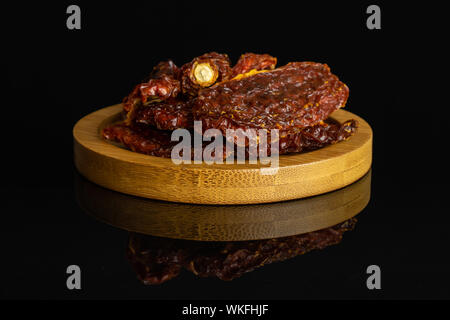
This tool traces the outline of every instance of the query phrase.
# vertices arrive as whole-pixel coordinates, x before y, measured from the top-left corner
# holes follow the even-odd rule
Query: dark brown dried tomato
[[[139,87],[141,100],[144,105],[155,102],[159,101],[163,101],[170,98],[176,97],[180,91],[180,82],[177,80],[170,77],[171,76],[164,75],[157,79],[151,79],[149,82],[141,84]]]
[[[142,104],[140,94],[140,85],[136,85],[130,94],[123,99],[122,103],[124,112],[127,113],[131,111],[135,108],[140,104]]]
[[[169,76],[175,79],[179,80],[180,78],[181,72],[180,70],[171,59],[167,61],[163,61],[158,63],[153,69],[148,80],[161,78],[163,76]]]
[[[181,90],[179,78],[180,78],[180,69],[170,60],[168,61],[161,62],[156,66],[154,67],[149,80],[136,86],[133,90],[130,95],[124,98],[123,103],[124,111],[129,112],[142,104],[148,104],[157,101],[162,101],[170,98],[174,98],[179,94]]]
[[[118,123],[107,127],[102,130],[102,135],[104,139],[122,144],[127,148],[135,152],[161,157],[170,158],[173,147],[178,142],[171,142],[171,131],[163,131],[140,125],[127,125],[123,123]]]
[[[169,99],[163,102],[156,103],[146,106],[141,106],[135,110],[133,114],[130,118],[133,122],[155,126],[157,128],[163,130],[173,130],[179,128],[191,128],[193,125],[193,119],[191,102],[176,98],[178,99]]]
[[[327,65],[310,62],[293,62],[283,67],[241,78],[220,83],[212,87],[201,90],[193,105],[194,119],[203,121],[205,129],[216,128],[225,133],[227,129],[277,129],[288,132],[314,125],[325,119],[334,111],[344,106],[348,97],[348,88],[332,73]]]
[[[278,59],[267,54],[246,53],[241,56],[236,64],[232,69],[232,76],[233,78],[239,74],[243,74],[255,69],[256,70],[271,70],[275,68]]]
[[[357,124],[355,120],[350,120],[340,125],[336,120],[327,119],[326,121],[310,127],[305,128],[296,133],[279,136],[279,154],[298,153],[315,150],[347,139],[353,135],[357,128]],[[156,130],[144,124],[134,124],[130,126],[120,123],[105,128],[102,133],[103,137],[108,140],[122,143],[128,148],[136,152],[169,158],[171,155],[171,151],[178,142],[174,142],[170,141],[171,131]],[[223,159],[230,157],[236,158],[237,152],[237,148],[232,140],[229,144],[223,137]],[[260,157],[259,149],[249,147],[247,139],[244,152],[247,159],[252,158],[256,159]],[[271,156],[270,136],[268,136],[268,141],[266,155]],[[202,142],[202,149],[203,151],[210,142]],[[195,155],[191,147],[191,158]],[[154,120],[154,114],[148,118]],[[193,140],[193,131],[191,137]],[[192,147],[194,146],[192,139]]]
[[[331,144],[346,140],[355,133],[357,126],[357,122],[354,120],[349,120],[341,124],[336,121],[328,119],[323,122],[316,125],[304,128],[300,132],[281,137],[279,142],[280,146],[280,154],[293,153],[297,153],[315,150]]]
[[[171,141],[172,131],[159,130],[145,124],[137,123],[127,124],[123,122],[113,124],[104,128],[101,133],[103,138],[110,141],[122,144],[125,147],[135,152],[136,152],[159,157],[170,158],[173,148],[180,142],[176,141]],[[191,140],[191,149],[190,147],[191,158],[193,161],[195,155],[194,146],[194,133],[190,130]],[[202,145],[202,151],[206,147],[209,142],[204,142]],[[183,157],[182,150],[178,156]],[[226,150],[224,150],[225,155]]]
[[[301,153],[316,150],[335,143],[346,140],[356,132],[357,126],[357,122],[354,120],[349,120],[341,124],[335,120],[327,119],[325,121],[313,126],[305,128],[296,133],[291,133],[284,135],[280,135],[278,144],[279,155],[294,153]],[[246,159],[251,158],[255,159],[261,156],[260,155],[259,150],[260,146],[256,149],[249,146],[248,141],[246,141]],[[271,155],[270,135],[268,135],[267,149],[266,153],[268,157]]]
[[[215,52],[211,52],[195,58],[191,62],[184,64],[181,68],[181,85],[183,93],[190,96],[195,97],[200,89],[211,86],[215,83],[230,79],[231,75],[231,71],[230,60],[226,54],[220,54]]]
[[[127,147],[138,152],[168,157],[175,143],[166,140],[168,133],[160,130],[173,130],[177,128],[192,128],[194,119],[202,121],[203,131],[213,128],[221,130],[225,135],[227,129],[267,129],[270,138],[270,130],[279,129],[279,153],[303,152],[316,149],[345,139],[354,133],[356,126],[355,121],[349,121],[342,125],[328,121],[323,122],[331,112],[345,105],[348,95],[348,88],[331,73],[327,65],[310,62],[295,62],[274,70],[262,70],[275,68],[276,58],[266,54],[247,53],[242,55],[233,69],[230,68],[230,63],[227,55],[212,52],[195,58],[180,69],[171,61],[160,62],[153,70],[148,81],[135,87],[133,91],[124,101],[124,109],[128,111],[126,123],[105,129],[104,134],[112,140],[121,142]],[[211,83],[205,82],[208,86],[215,82],[212,87],[204,88],[205,83],[196,78],[196,67],[210,69],[213,78]],[[256,149],[249,148],[248,141],[244,139],[246,157],[255,157]],[[224,144],[223,157],[230,156],[230,148],[226,149],[226,140]],[[232,145],[241,143],[240,139],[233,139]],[[187,94],[180,95],[180,89]],[[270,144],[267,151],[270,156]],[[205,142],[203,148],[209,143]]]

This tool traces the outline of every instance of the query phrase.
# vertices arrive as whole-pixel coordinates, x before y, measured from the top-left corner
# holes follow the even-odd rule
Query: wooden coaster
[[[130,196],[109,190],[98,186],[77,174],[75,186],[77,201],[84,210],[101,221],[129,231],[156,236],[180,239],[208,241],[232,241],[265,239],[290,236],[315,231],[332,226],[351,218],[363,210],[370,200],[371,171],[356,182],[342,189],[321,195],[298,200],[267,204],[247,205],[198,205],[173,203]]]
[[[356,134],[347,140],[318,150],[301,154],[283,155],[279,157],[279,169],[275,175],[262,175],[260,169],[269,167],[269,165],[253,164],[188,164],[176,165],[169,159],[145,155],[126,150],[102,139],[100,133],[103,127],[119,119],[122,105],[116,105],[98,110],[84,117],[73,128],[74,144],[74,158],[75,164],[80,173],[93,182],[107,188],[124,193],[148,198],[168,201],[199,204],[250,204],[282,201],[312,196],[341,188],[350,184],[363,176],[370,169],[372,158],[372,130],[366,121],[356,115],[344,110],[337,110],[331,117],[340,122],[352,119],[358,120],[359,125]]]

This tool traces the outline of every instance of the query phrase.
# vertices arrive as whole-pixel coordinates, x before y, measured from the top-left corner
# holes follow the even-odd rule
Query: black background
[[[430,99],[441,94],[428,86],[437,84],[437,78],[423,75],[427,69],[440,69],[439,53],[429,44],[443,31],[437,24],[439,7],[418,7],[405,3],[395,6],[378,2],[382,11],[382,30],[367,30],[366,25],[368,3],[279,2],[233,3],[114,2],[61,2],[53,4],[33,3],[8,4],[3,10],[2,67],[6,85],[3,95],[2,159],[1,283],[1,298],[208,298],[291,299],[314,298],[450,298],[450,282],[445,274],[450,266],[448,251],[450,221],[445,199],[447,189],[442,150],[447,144],[445,104],[433,104]],[[187,273],[161,286],[145,287],[138,281],[124,257],[128,233],[100,223],[85,215],[75,202],[73,192],[74,177],[72,127],[83,116],[102,107],[117,103],[161,60],[171,58],[180,65],[208,51],[227,52],[234,63],[243,52],[268,53],[277,57],[280,65],[293,61],[309,60],[326,63],[351,90],[346,109],[367,119],[374,131],[374,160],[372,170],[372,200],[361,216],[355,230],[347,235],[340,245],[260,269],[232,282],[224,282],[214,279],[198,279]],[[65,288],[65,268],[71,264],[79,264],[83,272],[83,290],[74,292]],[[381,265],[382,273],[382,291],[368,291],[365,285],[365,268],[371,264]],[[69,4],[80,4],[82,15],[82,30],[67,30],[66,25],[66,9]]]

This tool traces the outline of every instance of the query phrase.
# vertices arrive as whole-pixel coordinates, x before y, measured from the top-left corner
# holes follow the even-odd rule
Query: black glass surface
[[[382,11],[382,30],[370,31],[365,27],[368,4],[303,2],[260,6],[194,6],[189,3],[82,3],[82,30],[72,31],[66,29],[66,9],[70,2],[57,3],[10,3],[5,7],[2,70],[7,83],[2,99],[1,216],[0,249],[0,298],[77,299],[113,298],[182,299],[256,299],[450,298],[448,245],[450,241],[449,231],[447,161],[446,155],[448,118],[444,99],[438,104],[431,103],[428,98],[445,96],[445,91],[438,91],[439,78],[420,75],[425,69],[441,70],[442,62],[431,44],[432,38],[445,29],[438,26],[439,18],[425,24],[423,18],[441,9],[433,7],[380,4]],[[180,64],[211,50],[228,53],[234,62],[244,52],[266,52],[278,57],[279,66],[293,60],[326,62],[351,90],[346,108],[367,120],[374,130],[374,144],[370,203],[359,215],[355,229],[346,233],[341,243],[278,263],[269,264],[229,282],[213,278],[199,278],[189,272],[158,286],[145,286],[137,278],[126,257],[129,232],[94,219],[83,211],[77,203],[74,182],[72,127],[81,117],[102,107],[118,103],[149,71],[158,61],[169,58]],[[79,265],[82,271],[82,290],[68,291],[66,267],[73,264]],[[381,267],[381,290],[368,290],[366,268],[373,263]],[[209,19],[198,19],[213,11],[215,23],[207,28]]]

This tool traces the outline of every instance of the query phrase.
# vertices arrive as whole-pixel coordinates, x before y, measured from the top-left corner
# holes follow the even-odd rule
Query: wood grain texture
[[[280,155],[278,172],[273,175],[262,175],[260,168],[267,168],[269,165],[233,164],[212,165],[202,164],[188,164],[176,165],[169,159],[145,155],[126,150],[103,140],[100,135],[101,128],[118,119],[121,109],[121,104],[101,109],[84,117],[73,128],[74,144],[74,158],[75,164],[80,173],[93,182],[110,189],[124,193],[148,198],[168,201],[199,204],[244,204],[276,202],[312,196],[341,188],[361,178],[370,168],[372,159],[372,130],[365,120],[345,110],[337,110],[331,117],[341,122],[351,119],[357,120],[359,124],[356,134],[348,140],[314,151],[301,154]]]
[[[335,191],[305,199],[266,204],[242,205],[202,205],[173,203],[130,196],[103,188],[90,182],[80,175],[76,175],[75,184],[76,198],[81,207],[88,213],[103,222],[129,231],[156,236],[180,239],[206,241],[229,241],[256,240],[290,236],[315,231],[335,225],[357,215],[365,208],[370,199],[371,173],[370,171],[356,182],[344,188]]]

